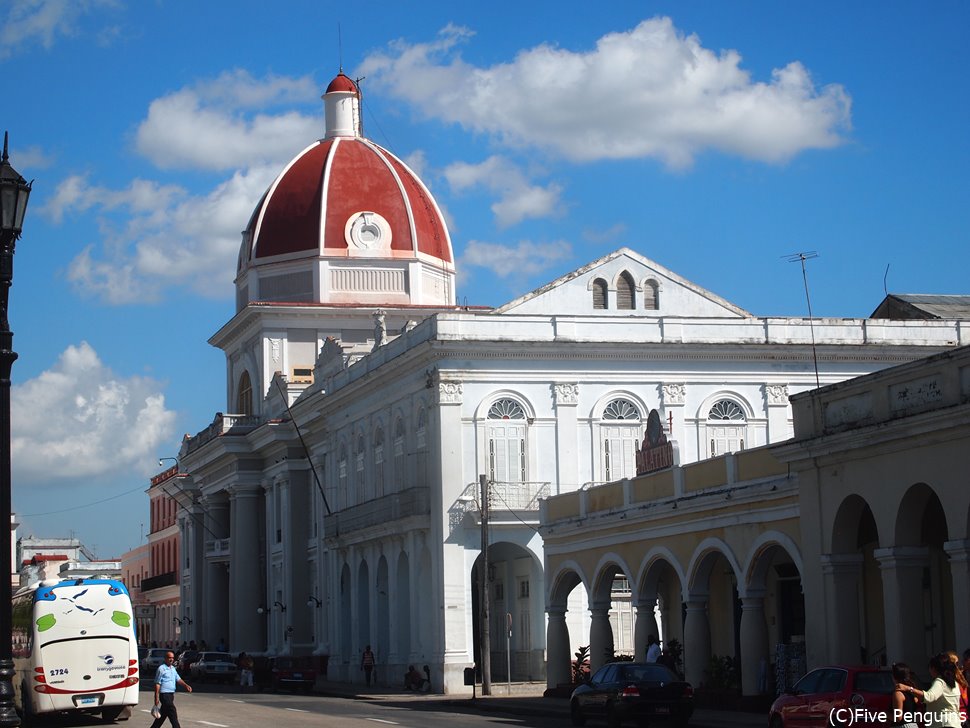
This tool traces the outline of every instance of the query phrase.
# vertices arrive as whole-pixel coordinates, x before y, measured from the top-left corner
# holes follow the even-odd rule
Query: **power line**
[[[135,488],[97,501],[68,508],[39,513],[35,513],[19,514],[20,517],[36,517],[56,514],[68,512],[85,508],[111,501],[119,497],[130,494],[134,492],[143,490],[143,485]]]

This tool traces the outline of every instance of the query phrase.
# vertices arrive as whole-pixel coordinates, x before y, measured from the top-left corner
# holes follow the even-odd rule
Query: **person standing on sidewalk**
[[[368,644],[362,654],[361,668],[365,674],[365,682],[367,686],[371,686],[372,675],[375,663],[375,658],[374,654],[371,650],[371,646]]]
[[[159,728],[167,718],[170,722],[172,728],[180,728],[177,711],[175,704],[175,694],[177,686],[180,683],[189,694],[193,689],[181,678],[173,664],[175,657],[173,652],[169,651],[166,655],[164,664],[159,666],[156,673],[154,685],[155,700],[154,705],[158,710],[158,716],[152,724],[151,728]]]

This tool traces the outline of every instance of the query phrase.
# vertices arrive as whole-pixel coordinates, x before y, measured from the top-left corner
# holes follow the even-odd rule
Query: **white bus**
[[[28,726],[32,716],[64,712],[99,713],[104,721],[114,721],[130,706],[137,705],[139,688],[138,655],[132,608],[127,588],[121,581],[94,578],[62,581],[48,580],[20,589],[13,597],[12,624],[15,702]]]

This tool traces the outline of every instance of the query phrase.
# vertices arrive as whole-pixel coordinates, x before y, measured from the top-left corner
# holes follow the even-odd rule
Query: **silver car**
[[[231,654],[224,652],[211,652],[207,651],[199,653],[199,659],[190,666],[191,677],[199,681],[216,680],[228,682],[233,682],[237,679],[238,669],[234,659]]]
[[[141,677],[153,679],[158,667],[165,663],[165,656],[172,650],[165,648],[149,648],[141,661],[140,665]]]

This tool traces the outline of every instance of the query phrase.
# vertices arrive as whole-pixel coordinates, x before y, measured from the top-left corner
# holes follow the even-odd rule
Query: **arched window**
[[[607,307],[607,284],[605,280],[599,279],[593,280],[592,289],[592,294],[593,310],[605,310]]]
[[[654,280],[648,280],[644,287],[644,310],[659,310],[659,284]]]
[[[365,502],[368,498],[368,490],[365,478],[365,468],[366,442],[363,434],[358,434],[355,457],[356,461],[356,472],[354,485],[357,496],[357,502]]]
[[[635,285],[632,278],[628,272],[624,271],[620,276],[617,282],[617,304],[616,308],[622,310],[630,310],[634,309],[635,293]]]
[[[394,470],[393,477],[394,489],[399,490],[403,490],[406,486],[406,461],[405,438],[405,432],[403,419],[398,417],[394,426],[394,438],[393,442],[394,454]]]
[[[521,404],[510,398],[497,399],[491,406],[487,415],[488,422],[487,431],[489,467],[489,476],[492,481],[498,483],[517,483],[526,481],[526,416]]]
[[[240,377],[237,393],[236,412],[239,414],[249,416],[253,414],[253,396],[251,380],[248,371],[244,371]]]
[[[415,436],[416,450],[416,471],[415,476],[417,486],[427,486],[428,456],[427,410],[422,406],[418,412]]]
[[[711,457],[744,450],[746,435],[746,418],[743,408],[736,402],[729,399],[720,399],[713,404],[709,410],[707,426],[708,431],[709,455]]]
[[[382,428],[378,428],[374,437],[374,497],[378,498],[384,496],[384,434]]]
[[[641,437],[641,413],[633,402],[625,398],[617,398],[610,401],[603,410],[601,427],[601,449],[603,461],[603,480],[607,482],[635,476],[636,472],[635,454]]]
[[[338,498],[339,508],[344,508],[350,505],[351,501],[348,489],[348,453],[346,445],[341,445],[338,457]]]

